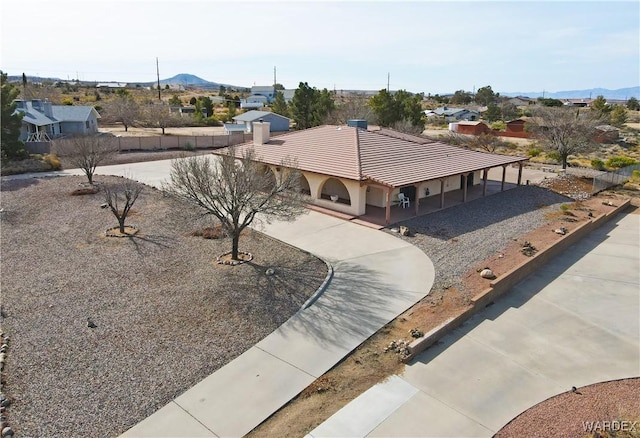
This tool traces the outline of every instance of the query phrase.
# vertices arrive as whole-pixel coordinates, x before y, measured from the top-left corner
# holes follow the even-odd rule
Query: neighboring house
[[[100,116],[93,106],[81,106],[53,105],[46,100],[35,99],[30,101],[20,100],[15,100],[16,106],[15,112],[19,112],[23,114],[20,139],[27,142],[40,141],[49,141],[54,138],[70,135],[80,134],[84,135],[98,132],[98,120]]]
[[[240,105],[242,109],[256,109],[264,107],[269,103],[267,97],[260,95],[252,95],[244,99],[240,99]]]
[[[459,121],[461,122],[450,123],[449,129],[454,132],[461,134],[475,135],[488,134],[491,130],[484,122],[478,121]]]
[[[270,140],[270,127],[268,122],[253,122],[253,142],[235,146],[235,155],[242,157],[246,149],[252,148],[260,161],[276,175],[286,160],[296,163],[295,168],[301,171],[300,186],[309,197],[309,203],[353,216],[361,216],[375,210],[384,213],[386,223],[390,223],[392,207],[397,205],[400,193],[409,198],[417,215],[421,200],[431,196],[438,196],[441,209],[444,205],[446,192],[461,190],[463,202],[467,200],[467,187],[483,183],[483,194],[486,193],[487,170],[491,168],[518,164],[520,168],[520,184],[522,164],[528,158],[513,156],[506,156],[464,149],[387,129],[368,130],[361,127],[324,125],[319,127],[287,133]]]
[[[262,96],[266,98],[266,103],[271,103],[275,96],[275,91],[276,91],[274,86],[252,86],[251,91],[251,96]]]
[[[127,83],[109,82],[100,82],[102,83],[97,83],[96,88],[101,89],[114,89],[125,88],[127,87]]]
[[[452,122],[465,120],[466,121],[476,121],[480,119],[480,113],[477,111],[464,108],[453,108],[444,106],[434,109],[436,110],[429,110],[425,111],[426,117],[442,117],[447,122]]]
[[[617,127],[609,125],[600,125],[595,128],[596,132],[594,136],[594,140],[599,143],[604,144],[615,143],[619,139],[619,135],[620,131]]]
[[[590,107],[593,101],[592,99],[564,99],[563,101],[563,105],[565,106],[586,107]]]
[[[536,100],[526,97],[520,96],[519,96],[511,98],[506,101],[516,106],[517,107],[527,106],[536,104]]]
[[[249,133],[253,131],[253,123],[259,121],[270,122],[270,132],[278,132],[289,131],[290,119],[288,118],[272,112],[251,110],[253,111],[248,111],[232,118],[235,123],[229,127],[232,129],[236,129],[232,126],[241,125],[244,127],[244,132]]]

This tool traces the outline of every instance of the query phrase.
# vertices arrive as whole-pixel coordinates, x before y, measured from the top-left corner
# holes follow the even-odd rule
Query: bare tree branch
[[[75,167],[82,169],[88,180],[89,184],[93,185],[93,176],[98,165],[113,155],[117,153],[118,149],[116,143],[112,138],[96,135],[82,135],[54,141],[53,151],[59,156],[65,158]]]
[[[577,152],[586,152],[595,147],[594,136],[596,126],[603,123],[602,118],[594,112],[590,111],[580,112],[580,110],[565,108],[539,107],[534,113],[534,117],[527,121],[526,128],[538,138],[545,149],[557,152],[561,157],[563,169],[566,169],[568,156]]]
[[[170,183],[163,188],[166,192],[189,202],[208,214],[215,216],[220,222],[225,231],[232,239],[232,258],[237,259],[240,233],[255,221],[263,220],[267,223],[276,218],[290,221],[304,212],[303,196],[299,184],[300,173],[295,168],[295,163],[285,161],[277,168],[275,173],[267,166],[259,162],[251,149],[236,158],[235,148],[230,148],[215,159],[201,156],[178,159],[173,162],[170,177]]]
[[[143,188],[143,185],[125,177],[122,182],[106,184],[103,188],[104,198],[110,210],[118,220],[120,233],[125,234],[125,223],[126,219]]]

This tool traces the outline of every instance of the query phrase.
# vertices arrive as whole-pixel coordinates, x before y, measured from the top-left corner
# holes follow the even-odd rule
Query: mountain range
[[[498,92],[503,96],[515,97],[520,96],[532,98],[542,97],[560,99],[584,99],[595,98],[601,95],[610,100],[624,100],[634,97],[640,100],[640,86],[615,89],[595,88],[579,90],[572,90],[552,92],[537,91],[535,92]],[[187,88],[197,88],[211,90],[217,90],[222,86],[239,89],[248,87],[238,86],[213,82],[203,79],[195,75],[186,73],[181,73],[172,77],[160,80],[161,86],[167,85],[181,85]],[[29,76],[28,80],[34,82],[41,82],[45,81],[54,82],[63,80],[58,78],[47,78],[33,77]],[[9,82],[18,82],[22,80],[22,76],[8,76]],[[157,81],[135,83],[145,86],[154,86]]]

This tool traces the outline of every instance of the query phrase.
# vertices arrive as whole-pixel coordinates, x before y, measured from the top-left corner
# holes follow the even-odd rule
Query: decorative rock
[[[410,235],[410,231],[408,227],[404,226],[400,226],[399,231],[400,235],[404,236],[408,236]]]
[[[105,209],[109,206],[108,205],[107,203],[104,203],[100,205],[100,208]]]
[[[497,278],[496,277],[492,270],[488,268],[486,268],[482,270],[480,274],[482,278],[491,279]]]
[[[275,274],[275,269],[271,268],[269,268],[265,271],[265,275],[270,276],[271,276]]]
[[[14,432],[11,427],[6,427],[2,429],[1,435],[3,438],[6,437],[13,436],[14,434]]]
[[[11,403],[10,401],[5,399],[1,403],[0,401],[0,406],[7,408],[8,407],[12,404]]]
[[[394,233],[399,233],[399,229],[397,228],[391,228],[391,230],[390,231]]]
[[[557,234],[563,235],[566,235],[567,231],[568,230],[564,227],[562,227],[553,231]]]

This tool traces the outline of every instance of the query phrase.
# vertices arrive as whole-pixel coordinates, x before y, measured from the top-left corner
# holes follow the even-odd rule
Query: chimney
[[[37,110],[40,111],[42,110],[42,104],[41,106],[42,101],[39,99],[33,99],[32,102],[32,107]]]
[[[260,118],[258,122],[253,122],[253,141],[254,145],[260,145],[268,143],[270,138],[270,122],[265,122]]]
[[[52,108],[52,103],[47,100],[49,99],[45,99],[44,104],[43,102],[44,113],[46,116],[51,118],[53,117]]]

